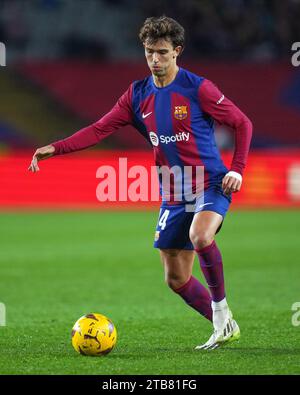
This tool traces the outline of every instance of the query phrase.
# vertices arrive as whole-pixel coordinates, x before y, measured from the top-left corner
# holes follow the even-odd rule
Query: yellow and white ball
[[[94,313],[90,313],[78,319],[74,325],[72,331],[72,344],[75,350],[82,355],[101,356],[108,354],[115,346],[117,339],[117,332],[115,327],[111,320],[102,314]]]

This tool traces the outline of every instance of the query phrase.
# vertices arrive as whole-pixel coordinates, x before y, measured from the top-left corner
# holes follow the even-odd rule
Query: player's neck
[[[154,84],[158,87],[161,88],[166,86],[172,83],[176,77],[177,74],[179,70],[179,68],[176,64],[175,67],[171,69],[169,73],[164,76],[161,76],[161,77],[153,75]]]

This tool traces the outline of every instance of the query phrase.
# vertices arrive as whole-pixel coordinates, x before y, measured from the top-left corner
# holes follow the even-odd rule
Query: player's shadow
[[[225,353],[230,354],[239,353],[248,354],[254,356],[267,356],[265,355],[274,356],[284,356],[289,355],[300,356],[300,348],[294,348],[262,347],[238,347],[221,347],[215,350],[196,350],[189,348],[163,347],[154,347],[150,349],[143,349],[139,352],[141,360],[148,359],[152,359],[154,355],[158,355],[161,353],[177,354],[194,356],[195,354],[208,355],[215,355],[218,353]],[[120,349],[118,353],[111,353],[109,357],[112,359],[119,359],[124,360],[128,359],[137,358],[137,354],[135,353]]]
[[[270,348],[262,347],[235,347],[233,348],[226,347],[222,348],[216,351],[233,352],[239,352],[239,353],[243,352],[247,352],[252,354],[261,355],[271,354],[276,355],[300,355],[300,348],[284,348],[268,347]]]

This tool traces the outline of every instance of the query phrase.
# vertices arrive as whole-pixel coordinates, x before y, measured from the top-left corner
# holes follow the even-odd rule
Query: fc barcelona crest
[[[175,106],[174,117],[179,120],[182,120],[186,118],[187,116],[187,106]]]

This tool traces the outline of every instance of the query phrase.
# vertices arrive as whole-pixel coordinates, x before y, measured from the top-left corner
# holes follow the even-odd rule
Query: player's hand
[[[229,194],[234,193],[240,191],[242,183],[242,176],[238,173],[233,171],[229,171],[225,176],[222,181],[222,186],[223,190],[226,195],[231,195]]]
[[[28,170],[32,172],[36,172],[39,171],[38,161],[46,159],[54,155],[55,150],[54,146],[50,145],[48,145],[37,149],[34,154],[30,165],[28,169]]]

